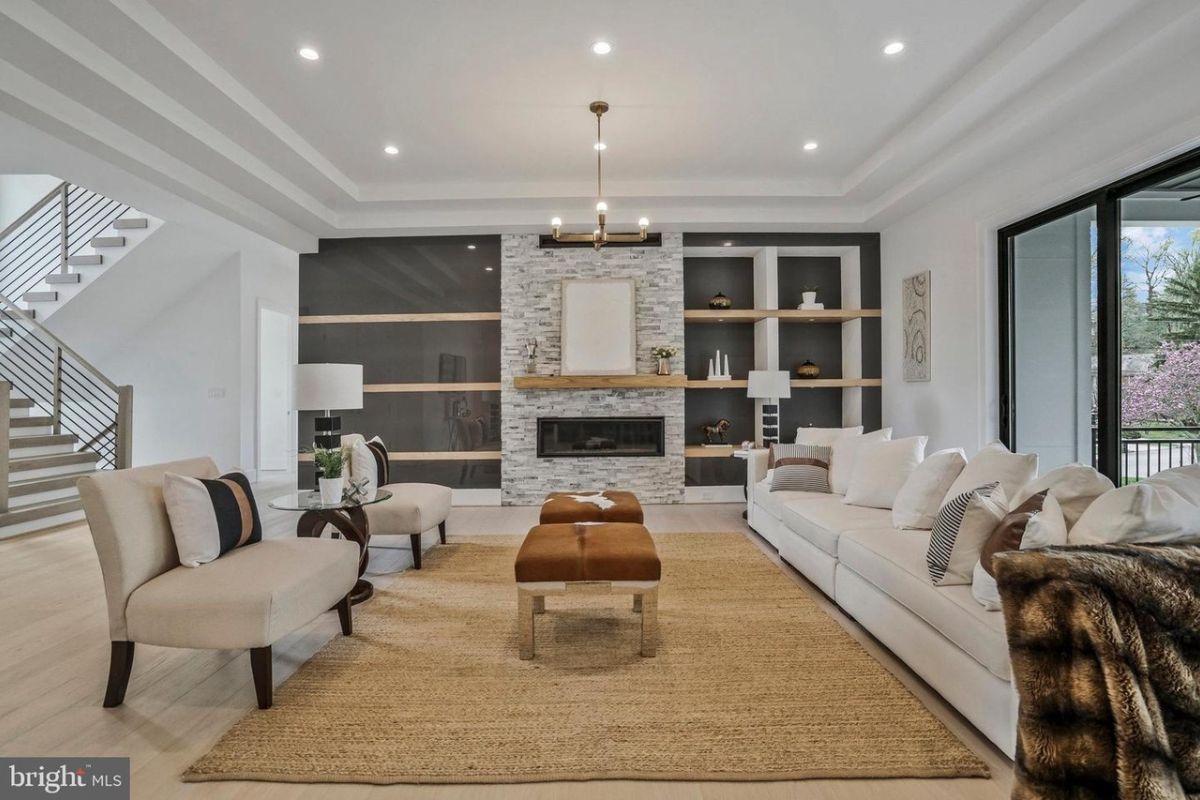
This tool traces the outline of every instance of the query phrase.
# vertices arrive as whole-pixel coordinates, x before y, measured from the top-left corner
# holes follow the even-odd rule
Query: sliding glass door
[[[1001,437],[1013,449],[1040,454],[1043,472],[1069,462],[1090,463],[1118,483],[1136,482],[1164,469],[1200,462],[1200,152],[1194,152],[1002,229],[999,238]]]

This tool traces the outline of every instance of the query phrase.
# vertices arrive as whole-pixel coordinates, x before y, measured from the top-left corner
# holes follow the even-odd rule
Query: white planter
[[[813,291],[806,291],[802,293],[802,300],[803,304],[808,305],[816,303],[817,292]]]
[[[319,488],[322,505],[335,505],[340,503],[342,499],[343,480],[340,476],[336,478],[319,478]]]

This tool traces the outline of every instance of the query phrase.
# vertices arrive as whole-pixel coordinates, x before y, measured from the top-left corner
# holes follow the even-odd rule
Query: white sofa
[[[804,575],[910,667],[1007,755],[1014,756],[1017,700],[1012,682],[1002,613],[986,611],[972,596],[970,585],[936,587],[930,582],[925,557],[931,532],[894,529],[890,510],[844,505],[841,495],[803,492],[769,492],[766,450],[752,452],[748,460],[747,515],[750,526],[778,550],[780,557]]]

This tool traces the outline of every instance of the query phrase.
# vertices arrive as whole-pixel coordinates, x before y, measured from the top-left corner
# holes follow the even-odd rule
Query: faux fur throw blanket
[[[1000,554],[993,561],[1003,602],[1014,677],[1020,700],[1014,798],[1158,800],[1165,798],[1200,798],[1200,545],[1119,545],[1022,551]]]

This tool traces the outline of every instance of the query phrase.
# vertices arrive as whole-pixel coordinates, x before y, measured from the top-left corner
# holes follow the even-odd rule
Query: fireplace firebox
[[[568,457],[661,457],[665,455],[664,417],[542,417],[537,419],[537,455],[541,458]]]

